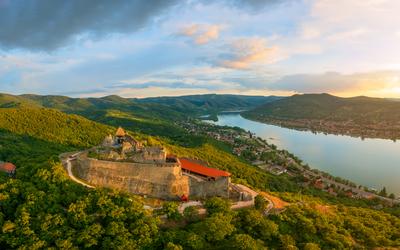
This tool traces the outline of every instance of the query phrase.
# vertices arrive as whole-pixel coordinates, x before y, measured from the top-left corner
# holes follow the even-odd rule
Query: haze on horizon
[[[202,0],[106,1],[0,0],[0,92],[19,94],[26,93],[66,95],[79,97],[92,96],[119,95],[125,97],[139,97],[217,93],[260,95],[288,95],[296,93],[318,93],[325,92],[341,96],[364,95],[368,96],[400,98],[400,90],[400,1],[394,0],[247,0],[222,0],[218,1]]]

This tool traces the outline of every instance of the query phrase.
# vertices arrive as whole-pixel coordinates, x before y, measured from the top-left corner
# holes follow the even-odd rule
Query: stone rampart
[[[105,161],[89,158],[85,154],[78,156],[76,165],[74,169],[75,175],[93,185],[106,187],[128,191],[128,192],[166,199],[177,199],[184,194],[189,194],[189,178],[182,175],[181,166],[177,163],[137,163],[119,162]]]
[[[229,198],[229,188],[230,178],[228,177],[221,177],[215,180],[205,181],[207,180],[198,180],[197,178],[189,177],[189,185],[190,187],[189,191],[189,196],[192,197],[205,198],[217,196],[225,198]]]

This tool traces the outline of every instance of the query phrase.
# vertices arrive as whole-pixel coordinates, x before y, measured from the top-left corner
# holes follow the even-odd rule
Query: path
[[[72,172],[72,165],[71,160],[75,160],[77,155],[81,154],[79,153],[81,152],[77,153],[76,153],[67,157],[65,161],[67,169],[68,174],[71,179],[76,182],[86,187],[91,188],[96,188],[93,186],[89,185],[75,177]]]

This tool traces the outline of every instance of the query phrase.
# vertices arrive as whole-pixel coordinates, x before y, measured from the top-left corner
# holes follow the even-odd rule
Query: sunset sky
[[[253,95],[288,95],[296,93],[315,93],[326,92],[342,96],[362,95],[384,97],[400,97],[400,0],[247,0],[202,0],[105,1],[86,1],[74,0],[64,1],[46,0],[40,1],[0,0],[0,92],[16,94],[28,93],[79,96],[102,96],[116,94],[125,97],[136,97],[214,93],[248,94]]]

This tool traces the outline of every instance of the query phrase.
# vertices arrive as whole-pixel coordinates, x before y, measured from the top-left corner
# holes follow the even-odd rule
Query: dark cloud
[[[103,0],[0,0],[0,46],[4,48],[23,48],[33,50],[49,50],[57,48],[82,35],[91,37],[102,36],[111,33],[123,33],[136,31],[144,26],[148,22],[153,20],[163,12],[176,4],[179,0],[121,0],[117,1]]]

